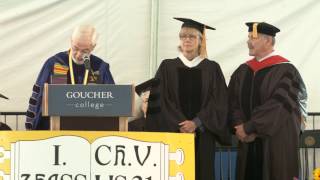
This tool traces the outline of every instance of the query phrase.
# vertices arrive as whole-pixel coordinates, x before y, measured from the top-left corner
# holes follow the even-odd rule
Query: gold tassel
[[[254,23],[253,26],[252,37],[254,38],[258,38],[258,30],[257,29],[258,23]]]
[[[207,58],[208,56],[207,57],[206,42],[206,32],[205,31],[206,27],[204,26],[203,32],[201,45],[200,52],[200,57],[203,58]]]

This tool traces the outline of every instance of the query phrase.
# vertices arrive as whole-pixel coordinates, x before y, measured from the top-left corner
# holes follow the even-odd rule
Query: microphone
[[[82,58],[84,62],[85,68],[85,69],[90,70],[91,70],[90,57],[90,55],[88,54],[83,54],[83,57]]]
[[[86,53],[85,54],[84,53],[82,57],[84,62],[85,68],[87,70],[89,70],[93,78],[94,82],[98,82],[97,81],[94,75],[93,71],[91,67],[90,58],[90,54]]]

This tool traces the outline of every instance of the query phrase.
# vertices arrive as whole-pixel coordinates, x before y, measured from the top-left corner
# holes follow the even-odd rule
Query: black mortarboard
[[[201,43],[200,56],[204,58],[207,58],[206,41],[206,36],[205,29],[208,29],[215,30],[215,28],[209,26],[194,20],[187,18],[180,18],[174,17],[174,19],[184,22],[183,23],[181,27],[181,28],[186,27],[194,28],[198,30],[202,35],[203,37]]]
[[[159,85],[160,80],[156,78],[152,78],[152,79],[146,81],[140,84],[135,87],[135,92],[140,96],[142,93],[143,92],[150,90],[151,88]]]
[[[9,98],[5,96],[0,93],[0,98],[9,99]]]
[[[255,37],[255,34],[258,33],[269,35],[275,37],[276,35],[276,33],[281,32],[279,31],[281,30],[276,27],[272,25],[265,22],[248,22],[245,24],[249,27],[248,32],[253,32],[253,36]]]
[[[202,33],[204,33],[204,29],[208,29],[215,30],[215,28],[209,26],[204,24],[188,18],[180,18],[174,17],[174,19],[184,22],[183,23],[181,27],[189,27],[194,28],[198,30]]]

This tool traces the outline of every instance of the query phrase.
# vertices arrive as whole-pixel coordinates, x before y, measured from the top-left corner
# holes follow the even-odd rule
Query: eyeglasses
[[[191,40],[195,40],[197,37],[197,35],[191,34],[179,34],[179,38],[182,40],[186,40],[188,38]]]

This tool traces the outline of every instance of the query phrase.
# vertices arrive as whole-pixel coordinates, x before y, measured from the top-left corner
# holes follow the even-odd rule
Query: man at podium
[[[43,87],[45,83],[56,84],[85,84],[89,83],[110,84],[115,84],[111,73],[109,69],[109,64],[104,61],[100,58],[90,53],[95,49],[97,38],[97,33],[95,28],[90,25],[82,25],[75,28],[71,37],[71,48],[66,51],[58,53],[46,60],[33,87],[32,95],[29,101],[29,106],[27,112],[25,125],[27,130],[46,130],[50,128],[49,117],[42,117],[42,111],[41,107],[42,103],[42,99]]]

